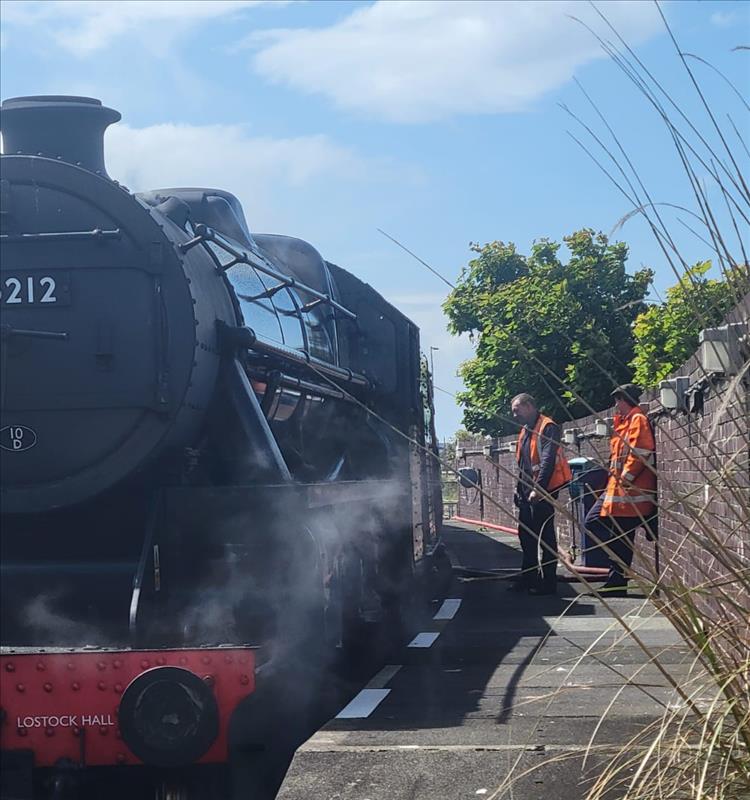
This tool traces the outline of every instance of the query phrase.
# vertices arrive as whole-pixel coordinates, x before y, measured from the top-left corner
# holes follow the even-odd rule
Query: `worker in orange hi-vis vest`
[[[613,434],[610,441],[609,479],[605,490],[589,512],[586,519],[586,527],[594,540],[603,543],[610,561],[608,579],[600,590],[609,596],[622,597],[627,595],[628,580],[626,573],[632,562],[636,529],[654,517],[656,506],[655,438],[650,422],[639,406],[641,389],[633,384],[626,384],[616,388],[612,394],[615,400],[616,412],[613,422]]]
[[[512,399],[511,408],[514,419],[522,425],[517,444],[517,460],[519,468],[519,477],[514,501],[519,510],[518,532],[523,555],[521,573],[509,588],[514,591],[527,591],[532,594],[555,594],[557,582],[557,542],[554,521],[554,504],[560,489],[571,480],[571,471],[560,446],[560,427],[550,418],[540,413],[533,397],[523,392]]]

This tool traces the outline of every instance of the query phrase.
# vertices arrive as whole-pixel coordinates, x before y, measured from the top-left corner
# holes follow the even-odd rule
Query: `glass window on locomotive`
[[[249,299],[266,291],[267,287],[253,267],[247,264],[241,263],[233,266],[225,272],[226,277],[233,289],[242,315],[242,321],[245,326],[252,329],[260,338],[279,343],[284,342],[280,323],[273,305],[268,298],[253,300]],[[225,266],[233,260],[232,256],[214,242],[205,242],[219,266]]]
[[[300,297],[298,301],[304,310],[302,313],[309,354],[331,363],[338,363],[337,353],[334,346],[335,338],[332,334],[333,322],[333,311],[327,303],[319,302],[312,296],[300,291]]]
[[[302,322],[300,316],[299,305],[291,289],[282,289],[273,295],[272,301],[277,313],[281,325],[285,346],[300,350],[306,350],[306,345]]]
[[[327,326],[330,322],[331,310],[326,304],[320,303],[304,311],[305,304],[302,297],[305,293],[301,290],[291,288],[274,294],[273,303],[280,319],[286,345],[298,349],[305,349],[310,355],[335,364],[335,355],[332,345],[332,340]],[[311,295],[310,302],[317,302]]]

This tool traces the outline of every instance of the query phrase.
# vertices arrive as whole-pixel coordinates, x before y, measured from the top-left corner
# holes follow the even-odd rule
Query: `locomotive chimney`
[[[58,159],[74,164],[108,178],[104,165],[103,134],[109,125],[122,119],[120,113],[112,109],[102,106],[101,101],[93,98],[70,96],[30,96],[6,99],[0,107],[0,128],[3,139],[3,152],[7,155],[23,154]]]

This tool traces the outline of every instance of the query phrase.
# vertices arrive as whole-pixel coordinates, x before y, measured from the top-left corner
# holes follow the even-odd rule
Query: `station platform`
[[[585,585],[562,580],[558,597],[509,593],[506,575],[521,562],[517,536],[461,524],[446,525],[444,536],[455,568],[450,594],[437,603],[427,625],[337,715],[297,750],[277,799],[282,800],[499,800],[582,800],[606,761],[640,729],[659,719],[676,697],[664,676],[597,598],[584,596]],[[645,646],[682,681],[689,681],[694,658],[670,623],[641,596],[609,600],[610,607],[633,627]],[[616,790],[605,796],[613,800],[622,795]],[[499,577],[485,575],[496,569]]]

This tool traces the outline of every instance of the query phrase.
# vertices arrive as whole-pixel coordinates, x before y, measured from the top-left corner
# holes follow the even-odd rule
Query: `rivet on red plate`
[[[98,681],[98,689],[103,691],[104,690],[108,687],[104,681],[100,681],[99,683]]]
[[[72,690],[74,691],[78,691],[80,688],[80,684],[76,681],[74,681],[71,685]]]
[[[36,665],[37,672],[38,671],[45,671],[46,667],[44,663],[39,661]]]
[[[21,683],[20,683],[16,685],[16,690],[21,693],[25,691],[25,685]]]
[[[53,686],[51,683],[47,682],[48,683],[45,683],[43,687],[45,692],[49,693],[53,691]]]
[[[250,681],[249,676],[243,673],[240,677],[240,683],[243,685],[248,685]]]
[[[15,665],[12,663],[7,663],[5,667],[6,671],[9,672],[14,672],[15,670]]]

